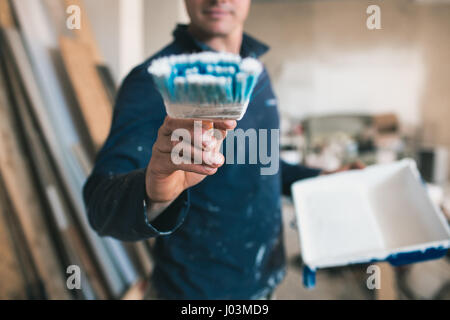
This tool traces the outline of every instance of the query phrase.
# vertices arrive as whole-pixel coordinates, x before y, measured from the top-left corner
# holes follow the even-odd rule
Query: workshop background
[[[95,155],[108,133],[116,89],[129,71],[171,41],[171,34],[176,24],[189,22],[182,0],[0,0],[0,299],[141,299],[152,267],[152,241],[125,243],[108,238],[100,238],[89,228],[81,195],[82,186],[92,167]],[[362,159],[366,164],[385,163],[408,157],[416,159],[433,200],[448,214],[450,210],[450,127],[450,0],[392,0],[376,1],[354,0],[254,0],[245,31],[271,46],[271,50],[263,59],[272,78],[282,117],[281,157],[292,163],[300,163],[332,170],[351,160]],[[319,270],[316,289],[308,290],[302,286],[302,262],[293,204],[285,197],[283,212],[289,266],[287,276],[276,292],[277,299],[450,299],[450,258],[395,268],[380,262],[382,286],[380,290],[369,290],[366,284],[368,264]],[[381,29],[370,30],[366,24],[370,4],[381,8]],[[68,24],[77,7],[81,8],[81,29],[69,29]],[[77,265],[81,271],[81,289],[70,290],[76,269]]]

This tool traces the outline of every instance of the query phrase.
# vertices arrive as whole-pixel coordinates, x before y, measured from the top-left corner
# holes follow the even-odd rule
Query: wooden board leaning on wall
[[[117,89],[116,85],[110,70],[107,65],[100,49],[90,22],[89,16],[82,0],[43,0],[45,6],[47,10],[54,29],[59,36],[70,37],[79,41],[80,41],[90,48],[91,55],[100,77],[105,91],[107,94],[111,104],[113,105]],[[75,12],[70,6],[74,5],[80,8],[80,15],[81,29],[71,29],[67,27],[67,23]]]
[[[6,27],[10,27],[14,25],[14,21],[13,17],[11,13],[11,9],[8,0],[0,0],[0,26]]]
[[[21,251],[22,242],[17,240],[14,230],[15,228],[10,221],[10,218],[15,214],[11,209],[7,202],[7,196],[0,185],[0,258],[0,300],[22,300],[31,298],[30,293],[27,289],[33,286],[26,277],[27,275],[23,268],[25,264],[22,260],[19,251]]]
[[[135,276],[133,267],[127,258],[123,247],[120,242],[110,238],[101,238],[90,228],[83,201],[81,191],[86,177],[78,152],[85,152],[84,145],[77,149],[78,153],[74,153],[74,147],[81,143],[70,113],[69,101],[65,95],[64,83],[59,70],[62,64],[55,60],[59,54],[59,47],[58,38],[49,22],[47,13],[41,1],[28,0],[12,1],[12,7],[20,28],[20,37],[23,43],[16,41],[17,45],[14,56],[20,57],[20,72],[24,81],[33,76],[33,81],[27,81],[27,92],[32,95],[33,104],[30,104],[33,114],[48,150],[47,151],[54,167],[54,172],[59,179],[61,186],[59,190],[67,196],[67,201],[75,213],[73,218],[82,229],[82,233],[87,241],[95,256],[95,262],[102,270],[101,274],[107,280],[109,288],[117,298],[126,288],[128,282],[133,281]],[[28,70],[33,70],[32,75]]]
[[[60,82],[67,84],[71,92],[70,97],[75,103],[72,108],[77,113],[85,113],[75,122],[77,126],[81,123],[85,124],[84,129],[78,132],[84,136],[93,136],[91,132],[97,132],[99,124],[109,128],[112,115],[112,106],[115,95],[115,86],[108,68],[104,63],[97,46],[91,29],[85,26],[90,24],[88,18],[81,1],[66,2],[65,0],[39,0],[47,7],[46,16],[50,18],[46,23],[51,25],[54,34],[58,37],[62,36],[78,42],[89,48],[89,58],[82,61],[82,65],[87,66],[88,73],[81,77],[78,71],[74,74],[79,85],[81,80],[96,78],[96,83],[97,91],[92,91],[90,86],[85,86],[81,93],[84,102],[88,102],[92,101],[92,94],[86,94],[86,90],[96,93],[95,97],[102,96],[103,105],[108,105],[109,110],[106,108],[101,108],[99,113],[98,108],[91,103],[92,108],[82,108],[80,96],[75,89],[75,83],[71,77],[68,70],[62,64],[58,64],[64,77]],[[135,256],[139,259],[133,259],[133,263],[138,269],[141,276],[148,275],[150,255],[145,250],[138,250],[138,245],[127,245],[127,250],[130,256]],[[65,23],[68,15],[66,11],[67,5],[71,4],[80,5],[82,12],[83,27],[80,31],[72,30],[68,30]],[[88,145],[79,143],[72,146],[71,152],[75,155],[77,159],[82,166],[85,174],[89,173],[91,165],[89,162],[93,153],[89,153],[89,158],[84,156]],[[102,273],[108,276],[108,283],[118,283],[114,288],[114,292],[119,291],[121,285],[116,281],[112,281],[117,275],[105,270],[107,265],[112,266],[104,259],[100,259],[102,263]],[[19,22],[25,23],[26,18],[33,12],[37,12],[39,8],[24,10],[26,9],[18,5],[13,8],[19,12]],[[30,37],[38,26],[37,24],[35,29],[28,27],[21,31],[29,36],[25,38],[28,45],[30,45]],[[53,51],[54,57],[61,59],[59,49]],[[97,139],[97,148],[103,143],[102,139]],[[51,152],[53,155],[55,145],[51,144]],[[35,37],[31,37],[33,43],[39,40]],[[104,257],[98,253],[98,245],[95,245],[97,255]],[[108,241],[108,250],[113,249]],[[77,60],[69,57],[71,63]],[[36,55],[35,51],[30,53],[31,56]],[[36,18],[34,22],[36,22],[43,21]],[[77,209],[80,209],[80,203],[77,203]],[[112,252],[114,257],[118,257],[115,252]],[[106,113],[110,113],[108,117],[104,117]],[[37,18],[43,16],[37,14]],[[88,237],[91,241],[93,237]],[[123,262],[120,266],[125,266]],[[87,60],[91,62],[86,64]]]
[[[64,285],[65,282],[61,268],[58,262],[58,258],[49,235],[49,231],[42,208],[40,204],[39,196],[35,187],[30,169],[26,160],[26,156],[22,148],[22,144],[17,133],[17,128],[14,123],[14,117],[12,111],[12,106],[6,94],[7,91],[4,79],[4,73],[0,67],[0,174],[4,183],[6,193],[11,203],[12,211],[17,215],[17,219],[23,231],[27,244],[31,247],[32,259],[36,265],[38,271],[45,283],[49,298],[64,299],[69,297]]]
[[[53,12],[55,28],[59,30],[61,54],[80,110],[84,119],[85,126],[95,144],[97,151],[104,142],[109,129],[112,118],[112,110],[117,90],[109,68],[106,64],[97,44],[89,19],[82,0],[44,0],[48,8]],[[141,276],[146,277],[152,270],[151,254],[142,242],[137,244],[124,244],[133,260]],[[76,5],[81,8],[82,26],[81,30],[73,30],[72,35],[68,30],[65,23],[67,15],[65,9],[70,5]]]
[[[12,55],[8,50],[6,54],[10,63],[6,65],[9,82],[12,94],[15,98],[14,105],[16,112],[16,116],[22,126],[21,130],[23,134],[23,145],[25,146],[28,159],[33,159],[30,163],[35,173],[38,184],[46,204],[46,211],[49,212],[58,236],[54,240],[59,241],[60,255],[64,256],[61,268],[64,274],[68,265],[79,265],[83,272],[82,296],[75,292],[75,296],[79,298],[104,298],[108,296],[103,285],[101,276],[93,263],[94,259],[90,256],[90,251],[72,220],[69,206],[66,202],[66,196],[60,190],[64,190],[52,166],[52,160],[47,151],[48,147],[33,115],[29,104],[38,103],[32,99],[37,97],[25,89],[35,91],[31,74],[27,80],[28,87],[24,82],[15,66],[15,59],[22,55]],[[8,38],[8,43],[20,41],[20,36],[15,29],[2,29],[3,39]],[[56,259],[47,258],[52,262]],[[65,289],[65,279],[62,284]],[[17,42],[15,46],[20,47]],[[26,62],[20,61],[22,65]],[[41,234],[48,234],[48,231]]]
[[[97,71],[90,47],[81,41],[65,37],[60,37],[60,44],[61,52],[65,66],[75,93],[82,114],[93,142],[97,150],[103,145],[109,133],[112,116],[112,109],[110,101],[103,87],[102,81]]]

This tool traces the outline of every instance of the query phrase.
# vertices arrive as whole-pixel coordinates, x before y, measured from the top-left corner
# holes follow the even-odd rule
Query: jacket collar
[[[188,31],[188,26],[183,24],[178,24],[176,28],[173,33],[174,39],[175,37],[175,42],[181,45],[186,49],[191,52],[206,51],[214,51],[212,48],[194,38]],[[269,50],[268,46],[245,33],[244,32],[243,39],[241,49],[241,53],[240,53],[242,57],[251,57],[258,58],[264,54]]]

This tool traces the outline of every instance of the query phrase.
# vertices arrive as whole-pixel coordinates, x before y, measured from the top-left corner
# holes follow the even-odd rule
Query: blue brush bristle
[[[165,57],[155,60],[149,68],[149,73],[152,74],[155,84],[165,101],[174,104],[215,105],[245,104],[249,102],[251,95],[263,68],[260,62],[252,58],[247,58],[243,59],[239,56],[226,53],[220,53],[206,52],[197,54]]]

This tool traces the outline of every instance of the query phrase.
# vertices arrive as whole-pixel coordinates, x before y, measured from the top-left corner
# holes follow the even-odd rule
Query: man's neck
[[[211,48],[216,51],[224,52],[228,52],[236,54],[239,54],[241,48],[243,36],[243,29],[237,29],[231,33],[225,36],[213,36],[206,34],[199,29],[192,25],[189,25],[188,30],[191,35]]]

